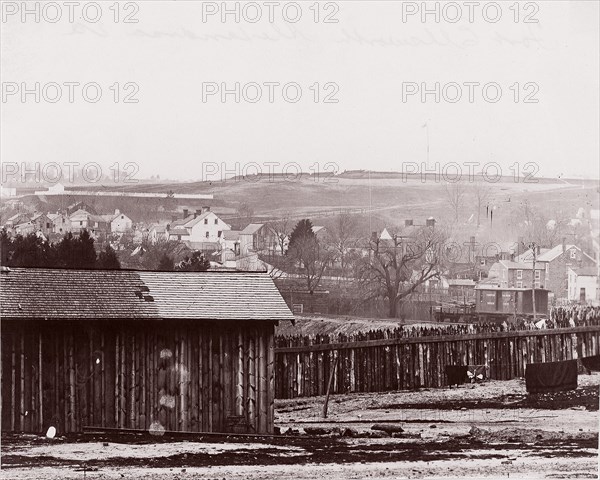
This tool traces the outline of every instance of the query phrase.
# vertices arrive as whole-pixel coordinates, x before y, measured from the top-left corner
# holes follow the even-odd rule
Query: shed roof
[[[264,224],[255,223],[251,223],[245,227],[241,232],[242,235],[250,234],[254,234],[258,232],[264,225]]]
[[[166,272],[111,270],[74,270],[58,269],[14,268],[0,273],[0,314],[2,318],[89,319],[157,319],[224,320],[293,320],[293,316],[270,277],[266,273],[247,272]]]

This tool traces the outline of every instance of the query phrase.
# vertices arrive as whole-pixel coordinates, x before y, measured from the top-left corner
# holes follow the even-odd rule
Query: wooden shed
[[[273,432],[274,408],[274,327],[278,321],[294,319],[270,277],[262,273],[220,272],[162,272],[3,268],[0,275],[2,430],[16,432],[44,432],[52,425],[61,433],[80,432],[85,426],[142,429],[158,432],[167,431],[265,433]]]

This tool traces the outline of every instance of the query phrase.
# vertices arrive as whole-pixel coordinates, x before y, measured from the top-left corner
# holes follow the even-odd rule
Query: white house
[[[584,304],[591,303],[597,305],[600,299],[599,288],[599,276],[598,267],[593,266],[580,268],[568,267],[568,300]]]
[[[111,232],[116,233],[124,233],[132,230],[133,224],[132,220],[125,214],[121,213],[119,209],[116,209],[114,214],[102,215],[106,222],[109,226]]]
[[[160,241],[169,240],[169,232],[168,225],[162,224],[154,224],[149,227],[148,233],[148,237],[151,243],[154,244]]]
[[[93,225],[91,218],[92,214],[84,210],[80,209],[71,214],[69,217],[70,224],[73,231],[77,232],[83,229],[90,229]]]
[[[231,230],[231,227],[222,220],[213,212],[209,211],[205,211],[205,212],[193,218],[184,225],[190,236],[190,241],[195,242],[203,242],[218,243],[225,230]]]

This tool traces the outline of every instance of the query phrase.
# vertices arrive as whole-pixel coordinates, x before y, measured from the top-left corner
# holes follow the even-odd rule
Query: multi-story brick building
[[[540,252],[536,259],[536,268],[538,264],[543,267],[546,279],[546,288],[551,291],[556,299],[567,299],[568,295],[568,269],[596,266],[596,261],[589,255],[584,252],[577,246],[563,242],[549,250]],[[533,256],[530,250],[521,256],[523,263],[531,265],[533,261]]]
[[[501,260],[492,265],[489,271],[487,284],[492,282],[501,288],[531,288],[534,286],[537,288],[547,288],[546,281],[545,266],[537,263],[534,271],[532,263],[522,263],[506,260]]]

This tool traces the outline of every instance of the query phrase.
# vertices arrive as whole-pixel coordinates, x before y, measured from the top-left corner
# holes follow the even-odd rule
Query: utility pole
[[[533,322],[536,323],[536,311],[535,288],[535,276],[536,270],[537,250],[537,246],[535,242],[530,242],[529,246],[532,250],[533,265],[532,276],[532,294],[533,316]]]

